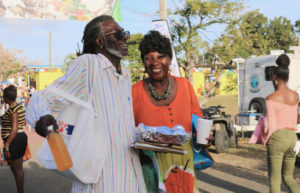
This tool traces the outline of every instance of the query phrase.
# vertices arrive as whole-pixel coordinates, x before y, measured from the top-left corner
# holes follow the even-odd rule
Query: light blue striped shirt
[[[146,190],[138,155],[130,146],[135,141],[136,133],[132,107],[131,86],[130,72],[122,66],[122,75],[118,74],[115,68],[107,58],[100,54],[86,54],[77,58],[67,69],[66,73],[55,81],[52,85],[65,91],[87,102],[91,89],[95,89],[93,93],[93,107],[98,115],[104,117],[108,130],[109,142],[107,151],[108,151],[106,163],[103,168],[101,178],[97,184],[85,184],[79,181],[74,181],[72,191],[72,193],[146,193]],[[42,116],[46,114],[56,114],[63,110],[71,102],[51,92],[46,89],[33,96],[30,101],[26,110],[26,120],[34,127],[36,121]],[[96,65],[99,65],[99,71],[96,79],[96,83],[92,84],[93,72]]]

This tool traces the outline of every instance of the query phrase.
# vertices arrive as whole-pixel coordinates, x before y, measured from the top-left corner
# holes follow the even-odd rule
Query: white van
[[[282,50],[273,50],[270,55],[262,56],[257,56],[251,57],[244,61],[240,59],[235,59],[232,61],[237,63],[238,77],[238,105],[239,113],[237,117],[236,124],[239,125],[256,125],[255,116],[258,114],[265,114],[266,112],[265,98],[275,90],[272,80],[273,76],[273,72],[272,69],[277,65],[275,61],[279,55],[285,52]],[[288,83],[288,87],[298,92],[300,97],[300,46],[294,46],[289,48],[295,52],[292,54],[287,53],[290,59],[290,74]]]

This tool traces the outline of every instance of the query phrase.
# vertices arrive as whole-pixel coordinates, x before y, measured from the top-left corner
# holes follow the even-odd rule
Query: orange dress
[[[202,112],[192,86],[186,78],[174,77],[177,83],[177,92],[174,100],[168,106],[155,106],[150,100],[143,87],[143,80],[142,80],[132,86],[133,107],[136,127],[140,123],[144,123],[144,125],[153,126],[167,126],[171,128],[179,124],[183,126],[188,134],[191,134],[192,114],[202,117]],[[167,193],[189,193],[198,192],[196,182],[196,178],[194,174],[193,156],[192,145],[192,141],[190,140],[180,147],[186,149],[188,153],[186,155],[182,155],[166,153],[156,153],[155,155],[158,162],[160,173],[160,183],[164,185]]]

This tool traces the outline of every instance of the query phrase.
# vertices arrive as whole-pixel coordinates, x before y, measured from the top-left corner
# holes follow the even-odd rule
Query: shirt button
[[[174,115],[172,114],[174,113],[170,113],[170,116]]]
[[[171,111],[171,108],[169,106],[168,110]]]
[[[174,119],[172,119],[171,122],[174,122]]]

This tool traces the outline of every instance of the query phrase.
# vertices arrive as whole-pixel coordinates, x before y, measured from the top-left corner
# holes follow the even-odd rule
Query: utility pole
[[[51,32],[49,29],[49,67],[51,67]]]
[[[165,20],[167,18],[166,9],[166,0],[159,0],[160,2],[160,19]]]

